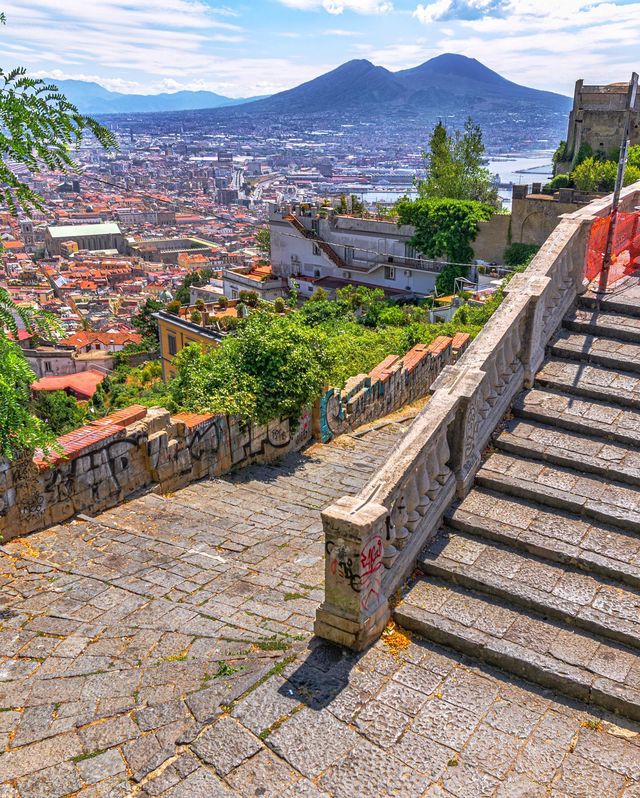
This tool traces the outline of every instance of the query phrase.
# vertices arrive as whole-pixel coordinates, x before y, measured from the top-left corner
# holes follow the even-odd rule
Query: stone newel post
[[[379,637],[390,616],[389,605],[382,586],[385,569],[383,559],[390,544],[387,520],[388,512],[384,506],[373,503],[365,503],[353,497],[344,497],[325,510],[322,515],[325,538],[325,601],[316,614],[315,631],[317,635],[355,650],[362,650]]]

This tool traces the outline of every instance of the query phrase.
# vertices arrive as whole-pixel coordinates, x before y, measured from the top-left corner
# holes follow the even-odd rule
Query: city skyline
[[[1,4],[7,16],[7,25],[1,32],[7,66],[25,65],[32,74],[45,77],[94,81],[113,91],[150,94],[185,89],[203,89],[234,97],[276,93],[311,79],[353,58],[364,58],[392,70],[412,67],[446,51],[476,58],[512,81],[570,95],[577,77],[599,83],[627,80],[631,71],[638,66],[635,41],[640,20],[640,0],[605,2],[582,0],[442,0],[418,3],[414,0],[260,0],[256,2],[201,0],[94,0],[89,5],[78,0],[31,0],[27,8],[9,0]]]

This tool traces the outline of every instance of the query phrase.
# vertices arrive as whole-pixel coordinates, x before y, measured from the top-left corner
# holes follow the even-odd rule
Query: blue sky
[[[0,8],[6,12],[8,25],[0,30],[0,59],[3,66],[23,65],[40,76],[94,80],[115,91],[152,93],[182,89],[207,89],[235,97],[270,93],[294,86],[354,58],[365,58],[393,70],[414,66],[440,53],[455,52],[474,57],[510,79],[527,85],[571,94],[577,77],[593,82],[627,81],[632,70],[640,68],[640,0],[375,0],[117,0],[0,0]]]

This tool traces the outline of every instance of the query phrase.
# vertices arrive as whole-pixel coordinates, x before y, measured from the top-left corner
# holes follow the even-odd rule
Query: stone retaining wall
[[[305,411],[294,430],[287,420],[272,421],[265,425],[245,425],[238,417],[223,415],[172,414],[160,407],[131,406],[86,425],[58,439],[60,451],[45,461],[41,454],[10,463],[0,461],[0,541],[61,523],[80,513],[94,515],[120,503],[143,488],[168,493],[201,478],[221,475],[253,463],[273,461],[303,447],[311,440],[314,426],[311,411]],[[325,418],[335,409],[335,417],[325,424],[325,440],[381,416],[426,393],[438,374],[466,348],[469,337],[460,333],[453,339],[440,337],[429,346],[418,345],[403,357],[390,356],[368,375],[360,375],[343,391],[328,391],[332,401],[324,403]],[[321,405],[320,401],[314,411],[316,429]]]
[[[291,429],[288,420],[272,421],[265,425],[245,425],[235,416],[182,414],[172,415],[164,409],[133,406],[94,422],[58,439],[62,450],[47,462],[40,455],[11,463],[0,462],[0,537],[3,541],[65,521],[79,513],[96,514],[118,504],[139,490],[152,488],[162,493],[173,491],[201,478],[220,475],[251,463],[272,461],[304,446],[311,439],[311,413],[305,410],[296,429]]]
[[[470,335],[458,332],[454,337],[439,336],[430,345],[418,344],[403,356],[390,355],[367,375],[361,374],[349,379],[343,389],[330,388],[321,398],[318,404],[315,422],[316,434],[325,443],[338,435],[343,434],[371,421],[384,416],[421,397],[425,396],[445,366],[455,362],[464,353],[470,342]]]

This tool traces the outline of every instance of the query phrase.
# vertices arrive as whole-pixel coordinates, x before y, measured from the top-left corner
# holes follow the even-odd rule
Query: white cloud
[[[411,43],[399,43],[380,48],[367,44],[357,44],[353,47],[363,56],[375,63],[394,71],[414,67],[439,53],[425,44],[424,39]]]
[[[504,16],[510,5],[509,0],[437,0],[428,4],[418,4],[413,14],[422,24],[429,24],[435,21],[446,20],[472,20],[481,19],[487,16]]]
[[[330,14],[339,15],[347,11],[352,11],[363,15],[384,14],[393,11],[393,3],[389,0],[278,0],[283,4],[289,7],[305,11],[323,9]]]
[[[354,31],[343,29],[332,28],[321,31],[322,35],[334,37],[358,37],[362,35],[360,31]]]

